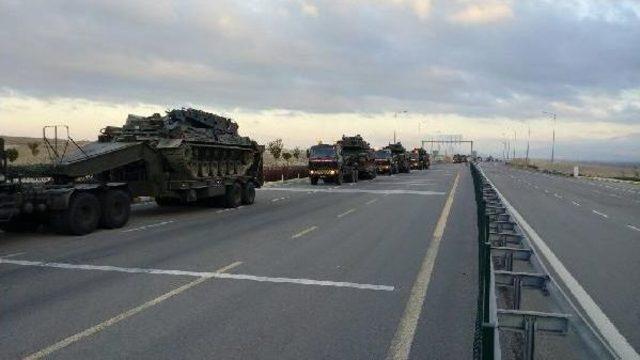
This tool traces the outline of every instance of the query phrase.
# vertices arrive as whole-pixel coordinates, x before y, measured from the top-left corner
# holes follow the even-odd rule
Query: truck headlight
[[[335,175],[336,171],[335,170],[331,170],[330,173],[331,175]]]
[[[314,170],[310,170],[309,172],[310,174],[314,174]]]

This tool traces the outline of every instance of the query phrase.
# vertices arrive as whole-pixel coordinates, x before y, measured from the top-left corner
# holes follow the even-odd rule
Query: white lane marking
[[[581,204],[575,201],[572,201],[572,204],[579,207],[582,206]]]
[[[87,337],[91,336],[128,318],[184,292],[194,287],[211,278],[212,277],[202,277],[162,295],[139,306],[122,313],[92,327],[68,337],[44,349],[25,357],[24,360],[32,360],[41,359],[47,357],[53,353]],[[236,262],[214,272],[220,274],[229,270],[242,264],[241,262]]]
[[[607,214],[600,212],[596,210],[592,210],[593,213],[598,215],[604,218],[609,218],[609,216]]]
[[[271,200],[271,202],[275,202],[287,199],[287,197],[281,197],[279,198],[275,198]]]
[[[389,349],[386,358],[388,360],[405,360],[409,358],[410,353],[416,330],[432,275],[439,248],[447,223],[453,202],[460,175],[458,172],[435,228],[433,236],[421,265],[420,269],[412,288],[408,302]]]
[[[550,191],[546,189],[543,191],[546,193],[550,193]]]
[[[386,195],[395,194],[424,195],[426,196],[433,195],[445,195],[445,192],[432,191],[410,190],[391,190],[393,189],[385,190],[362,189],[350,188],[345,188],[341,189],[329,188],[314,189],[304,188],[261,188],[260,191],[281,191],[302,192],[306,192],[312,190],[316,192],[333,193],[361,193],[382,194]]]
[[[628,226],[627,224],[627,227],[633,230],[640,232],[640,228],[637,227],[629,224]]]
[[[556,193],[554,193],[554,197],[559,198],[557,199],[562,199],[564,198],[560,195]]]
[[[496,190],[504,205],[518,222],[521,227],[528,235],[531,240],[578,302],[591,321],[598,329],[604,339],[608,344],[617,354],[620,359],[635,359],[640,360],[640,356],[628,342],[590,296],[567,269],[543,240],[506,199],[489,179],[489,182]]]
[[[378,201],[378,198],[375,198],[371,200],[366,202],[365,204],[368,205],[370,205]]]
[[[341,218],[356,211],[356,210],[352,208],[353,209],[350,209],[342,213],[337,216],[339,218]]]
[[[9,258],[22,255],[27,253],[25,252],[20,252],[16,253],[13,253],[5,255],[0,255],[0,258]]]
[[[292,236],[292,239],[294,239],[298,238],[318,229],[318,227],[316,226],[312,226]]]
[[[277,283],[286,283],[291,284],[346,288],[381,291],[395,291],[395,286],[359,283],[298,278],[275,277],[259,276],[244,274],[233,274],[223,273],[219,271],[213,272],[203,272],[176,270],[167,270],[147,268],[129,268],[110,266],[88,265],[60,263],[52,263],[33,261],[4,259],[0,258],[0,263],[28,266],[55,268],[73,270],[82,270],[105,271],[127,273],[133,273],[159,275],[180,276],[185,276],[203,278],[211,278],[237,280],[245,280],[258,282]]]
[[[143,231],[154,228],[164,226],[170,224],[174,222],[174,220],[167,220],[169,221],[164,221],[159,223],[142,226],[122,231],[124,233]]]
[[[539,189],[539,186],[538,185],[534,185],[534,187],[535,189]]]

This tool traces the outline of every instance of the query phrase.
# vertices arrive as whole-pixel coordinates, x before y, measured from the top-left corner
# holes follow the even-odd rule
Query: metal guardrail
[[[535,254],[528,245],[525,237],[502,203],[498,194],[475,164],[470,164],[474,185],[478,210],[479,242],[480,297],[478,309],[478,318],[482,320],[480,330],[477,334],[479,351],[475,351],[475,358],[484,360],[501,359],[500,331],[513,331],[522,333],[524,339],[521,351],[524,360],[534,360],[536,334],[542,332],[563,335],[568,333],[570,315],[521,310],[524,287],[539,289],[548,296],[549,275],[544,273],[514,272],[513,267],[514,261],[530,261]],[[511,289],[512,293],[511,309],[498,309],[495,287],[505,287]],[[498,265],[499,271],[493,268]]]
[[[592,358],[619,358],[607,343],[602,335],[584,315],[550,273],[518,222],[508,209],[509,205],[501,200],[501,195],[486,177],[478,165],[471,163],[471,172],[473,178],[478,211],[479,247],[479,292],[476,340],[474,344],[474,358],[484,360],[501,359],[500,332],[521,332],[523,339],[519,358],[530,360],[535,358],[536,335],[540,333],[563,336],[568,334],[570,330],[577,334],[583,345],[582,350],[588,352]],[[560,311],[552,313],[533,311],[522,308],[523,288],[531,288],[541,290],[542,294],[549,297],[553,304],[552,308]],[[499,287],[511,290],[511,309],[498,309],[495,289]],[[514,261],[522,261],[530,264],[535,272],[522,272],[514,271]]]

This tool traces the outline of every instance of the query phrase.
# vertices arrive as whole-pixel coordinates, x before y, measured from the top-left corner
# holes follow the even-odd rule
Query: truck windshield
[[[376,153],[375,151],[374,157],[377,159],[386,159],[391,157],[392,156],[391,152],[387,151],[377,151]]]
[[[336,153],[336,152],[334,148],[324,147],[321,148],[311,148],[310,151],[310,158],[333,157],[334,157]]]

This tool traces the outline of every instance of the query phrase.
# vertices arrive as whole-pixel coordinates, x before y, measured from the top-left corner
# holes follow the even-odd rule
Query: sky
[[[122,124],[129,113],[147,115],[178,107],[197,107],[236,119],[242,133],[264,143],[281,137],[287,147],[307,147],[319,141],[330,142],[345,134],[361,134],[376,147],[392,141],[394,131],[407,147],[419,146],[421,140],[455,133],[475,142],[477,151],[499,155],[506,138],[513,143],[518,156],[523,156],[530,128],[531,157],[549,157],[554,121],[542,111],[556,113],[556,157],[565,159],[640,161],[640,1],[636,0],[369,0],[263,0],[230,1],[196,0],[111,1],[107,0],[0,0],[0,135],[37,136],[46,124],[68,124],[76,139],[94,139],[102,127]]]

